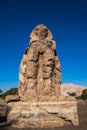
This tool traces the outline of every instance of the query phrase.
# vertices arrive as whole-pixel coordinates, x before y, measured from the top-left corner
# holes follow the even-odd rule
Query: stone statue
[[[45,25],[41,24],[41,25],[36,26],[34,30],[32,32],[30,36],[30,45],[26,50],[24,54],[20,65],[19,82],[19,95],[21,100],[25,101],[29,100],[36,101],[48,101],[57,100],[58,97],[60,93],[61,75],[60,63],[56,52],[56,44],[51,33],[47,27]]]
[[[19,80],[18,95],[11,96],[6,97],[7,107],[6,105],[7,110],[6,111],[8,116],[7,117],[8,122],[10,123],[13,128],[49,128],[58,127],[66,125],[78,125],[79,123],[77,111],[77,102],[75,98],[76,97],[67,97],[61,94],[60,93],[61,75],[61,71],[60,64],[56,51],[56,45],[55,41],[54,41],[51,33],[47,27],[42,24],[35,27],[30,36],[30,46],[26,49],[21,62],[20,67],[19,76]]]

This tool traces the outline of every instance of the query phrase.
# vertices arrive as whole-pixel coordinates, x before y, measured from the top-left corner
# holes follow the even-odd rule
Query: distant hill
[[[87,89],[87,87],[82,86],[78,85],[76,85],[71,83],[69,84],[61,84],[60,89],[62,94],[67,95],[68,95],[68,92],[71,93],[75,92],[77,96],[80,96],[81,95],[83,90],[86,89]]]

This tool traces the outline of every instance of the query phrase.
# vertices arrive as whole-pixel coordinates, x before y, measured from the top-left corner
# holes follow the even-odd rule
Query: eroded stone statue
[[[30,45],[26,50],[24,54],[20,65],[19,78],[19,82],[18,95],[9,100],[8,96],[7,99],[7,112],[8,116],[7,118],[10,123],[12,122],[12,127],[19,128],[31,128],[29,127],[38,128],[42,128],[46,127],[46,128],[50,127],[50,128],[73,124],[73,125],[77,125],[79,124],[77,112],[77,102],[75,98],[73,97],[66,97],[60,94],[61,74],[61,69],[59,60],[56,51],[56,45],[55,41],[54,41],[51,33],[47,27],[42,24],[35,27],[30,36]]]
[[[32,32],[30,36],[30,44],[29,48],[26,49],[25,53],[21,62],[20,68],[19,81],[19,93],[20,99],[24,101],[31,100],[44,100],[44,101],[48,100],[52,101],[53,100],[57,100],[58,97],[60,92],[61,74],[60,63],[58,57],[56,53],[56,45],[55,41],[54,41],[51,33],[47,27],[45,25],[41,24],[41,25],[36,26],[34,30]]]

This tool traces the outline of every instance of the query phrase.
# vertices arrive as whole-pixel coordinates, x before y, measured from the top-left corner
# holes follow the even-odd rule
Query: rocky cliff
[[[87,88],[86,87],[78,85],[77,85],[70,83],[68,84],[61,84],[60,89],[60,90],[62,94],[67,96],[69,92],[70,93],[76,93],[77,96],[80,96],[81,95],[83,90]]]

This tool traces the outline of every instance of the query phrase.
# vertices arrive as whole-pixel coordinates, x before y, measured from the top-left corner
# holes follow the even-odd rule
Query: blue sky
[[[61,63],[62,73],[62,83],[73,83],[75,84],[87,86],[87,5],[86,0],[50,0],[43,0],[45,1],[39,0],[0,0],[0,88],[4,91],[5,91],[10,88],[19,86],[18,85],[18,79],[19,67],[22,56],[26,47],[28,46],[29,42],[29,36],[33,28],[37,25],[42,23],[46,25],[51,31],[53,34],[55,41],[56,41],[57,51]]]

